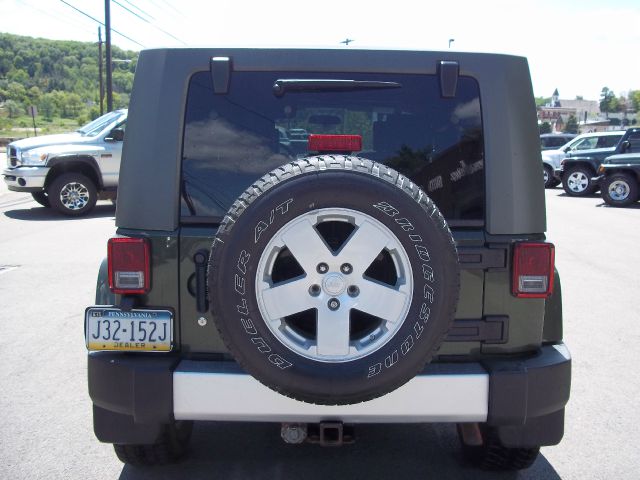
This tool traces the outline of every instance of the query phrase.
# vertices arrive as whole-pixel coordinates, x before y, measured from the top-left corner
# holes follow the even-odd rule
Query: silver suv
[[[124,109],[110,112],[92,121],[74,132],[70,133],[29,138],[16,141],[7,146],[7,167],[3,172],[4,179],[10,191],[29,192],[38,203],[46,207],[52,207],[65,215],[78,216],[88,213],[94,206],[99,196],[103,198],[113,198],[117,189],[122,147],[128,111]]]

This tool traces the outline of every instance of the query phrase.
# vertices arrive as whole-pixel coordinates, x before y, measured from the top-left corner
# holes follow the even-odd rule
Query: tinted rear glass
[[[604,136],[599,138],[598,141],[596,148],[612,148],[616,146],[619,142],[622,137],[622,133],[618,136]]]
[[[638,132],[632,132],[628,137],[629,144],[629,148],[624,152],[627,153],[636,153],[640,152],[640,131],[636,131]]]
[[[484,162],[479,90],[476,81],[467,77],[459,77],[456,98],[441,98],[438,77],[424,75],[285,72],[233,72],[229,93],[214,95],[209,71],[192,75],[188,91],[183,148],[181,217],[222,217],[237,197],[260,176],[289,161],[308,155],[308,134],[361,134],[363,149],[356,155],[389,165],[412,179],[433,199],[452,224],[482,224],[484,217]],[[349,91],[303,90],[275,96],[273,86],[278,79],[342,79],[399,83],[400,88],[360,89]]]
[[[571,137],[541,137],[541,143],[543,147],[560,147],[567,143],[567,142],[571,140]]]

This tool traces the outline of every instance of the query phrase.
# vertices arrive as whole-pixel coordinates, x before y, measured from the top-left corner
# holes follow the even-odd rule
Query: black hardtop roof
[[[190,78],[196,72],[210,70],[211,57],[229,57],[231,70],[230,77],[233,83],[233,72],[248,71],[370,72],[389,72],[409,74],[437,74],[442,61],[458,63],[460,75],[473,77],[479,84],[483,127],[486,181],[486,230],[493,234],[541,233],[545,231],[544,191],[541,187],[541,164],[536,110],[528,65],[526,58],[504,54],[338,48],[332,49],[221,48],[178,48],[143,50],[139,57],[129,109],[129,114],[120,175],[116,225],[123,228],[169,231],[179,228],[179,218],[182,139],[185,111],[185,100]],[[140,179],[144,179],[149,188],[141,188]]]

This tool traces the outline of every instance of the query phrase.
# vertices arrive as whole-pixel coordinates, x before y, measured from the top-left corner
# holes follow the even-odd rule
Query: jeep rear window
[[[308,134],[349,134],[362,136],[362,150],[355,155],[386,164],[407,176],[424,190],[436,203],[452,226],[478,226],[484,224],[484,161],[479,89],[474,78],[460,76],[455,98],[442,98],[437,76],[412,74],[274,72],[232,72],[229,93],[215,95],[209,72],[198,72],[191,77],[188,91],[183,146],[181,215],[183,222],[194,222],[205,218],[209,221],[219,221],[239,195],[259,177],[285,163],[308,155]],[[274,83],[284,79],[327,79],[398,83],[397,88],[366,88],[349,90],[314,88],[291,91],[279,96],[274,94]]]

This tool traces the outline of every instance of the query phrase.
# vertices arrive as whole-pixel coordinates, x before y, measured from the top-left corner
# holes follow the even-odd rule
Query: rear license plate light
[[[553,290],[554,268],[554,262],[555,250],[553,245],[549,243],[542,243],[524,242],[515,244],[513,258],[513,276],[512,291],[515,296],[523,298],[546,298],[552,294]]]

